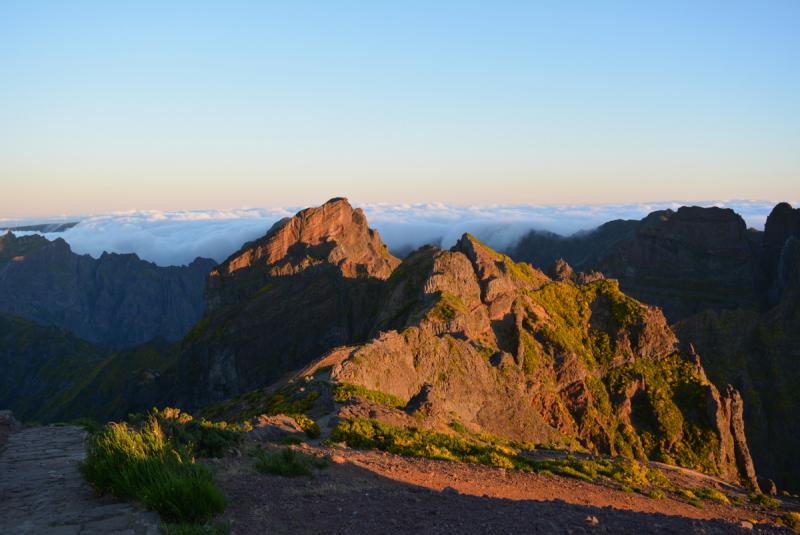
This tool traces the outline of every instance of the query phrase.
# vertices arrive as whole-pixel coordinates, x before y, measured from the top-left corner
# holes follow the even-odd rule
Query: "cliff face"
[[[297,377],[316,376],[336,384],[355,385],[389,399],[387,394],[408,402],[406,413],[414,412],[418,425],[446,432],[455,423],[510,439],[537,442],[578,442],[591,451],[659,460],[754,484],[754,474],[743,433],[737,394],[731,387],[721,393],[706,379],[696,354],[677,350],[677,339],[658,308],[645,306],[622,294],[614,281],[596,280],[583,284],[554,281],[525,263],[517,264],[466,235],[448,252],[429,246],[410,254],[384,284],[381,309],[370,341],[361,347],[335,350],[302,371]],[[338,419],[368,414],[398,426],[398,413],[353,398],[339,410]]]
[[[632,242],[620,241],[616,250],[593,266],[607,277],[619,280],[620,288],[627,294],[645,303],[661,307],[670,323],[710,308],[716,311],[739,308],[757,310],[766,307],[766,298],[760,290],[765,284],[760,259],[760,247],[748,231],[742,218],[731,209],[682,207],[658,225],[638,229]]]
[[[73,253],[67,243],[60,238],[51,242],[39,235],[16,237],[10,232],[0,237],[0,312],[21,317],[46,325],[54,325],[73,331],[78,337],[95,343],[130,346],[143,343],[157,336],[179,341],[202,316],[204,279],[215,264],[214,260],[198,258],[188,266],[160,267],[140,259],[134,254],[104,254],[98,259]]]
[[[738,310],[717,312],[710,310],[678,322],[674,328],[680,339],[691,343],[702,356],[710,379],[717,384],[733,383],[742,392],[745,427],[751,454],[760,474],[775,481],[779,488],[795,493],[800,492],[800,468],[796,461],[797,445],[800,441],[800,421],[797,417],[797,409],[800,405],[800,255],[796,251],[790,258],[788,248],[784,248],[781,257],[789,266],[781,299],[777,306],[766,312]],[[789,236],[787,242],[794,238]]]
[[[620,241],[629,242],[633,240],[638,230],[658,225],[675,212],[671,210],[653,212],[641,220],[616,220],[605,223],[594,229],[575,233],[569,236],[562,236],[548,231],[532,230],[522,237],[519,242],[505,252],[517,261],[529,263],[535,268],[543,270],[559,259],[565,260],[568,264],[581,270],[585,270],[594,266],[598,260],[615,251]]]
[[[375,321],[376,309],[383,283],[400,261],[389,254],[376,231],[368,228],[366,219],[360,209],[354,210],[345,199],[333,199],[320,207],[306,209],[219,265],[207,278],[205,316],[184,339],[184,348],[178,369],[176,392],[183,407],[198,408],[228,396],[272,383],[284,373],[300,367],[330,348],[364,340]]]
[[[169,391],[161,386],[165,383],[159,379],[174,363],[175,344],[170,345],[162,339],[155,339],[149,344],[118,351],[112,346],[95,344],[78,338],[71,332],[56,326],[43,326],[20,318],[0,315],[0,405],[8,407],[23,421],[59,422],[86,416],[104,422],[121,418],[129,413],[151,409],[155,400],[166,400]]]

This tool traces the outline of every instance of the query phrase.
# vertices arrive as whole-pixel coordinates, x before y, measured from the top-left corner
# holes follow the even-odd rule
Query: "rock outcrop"
[[[800,421],[797,417],[797,408],[800,404],[800,295],[800,255],[795,255],[778,305],[767,312],[740,310],[707,311],[679,321],[673,328],[681,340],[691,342],[702,358],[709,379],[717,385],[733,383],[742,394],[743,416],[749,449],[758,472],[772,480],[782,489],[795,493],[800,492],[800,467],[795,460],[797,445],[800,441]]]
[[[576,285],[572,275],[557,282],[524,263],[515,263],[466,235],[449,251],[427,246],[410,254],[385,283],[381,310],[369,341],[361,347],[333,351],[298,374],[296,378],[319,376],[324,366],[326,379],[335,385],[354,385],[381,398],[404,400],[404,406],[386,406],[360,398],[350,398],[335,418],[373,418],[397,426],[415,426],[446,432],[465,427],[475,433],[487,433],[515,441],[577,443],[591,451],[672,462],[734,480],[750,481],[754,475],[742,431],[740,398],[732,388],[721,394],[706,381],[701,364],[677,348],[678,341],[658,308],[644,306],[620,292],[615,281],[601,279]],[[559,273],[572,272],[562,264]]]
[[[17,316],[46,325],[54,325],[72,331],[80,338],[96,343],[126,347],[144,343],[158,336],[171,340],[180,340],[202,316],[204,280],[216,263],[210,259],[199,258],[187,266],[160,267],[140,259],[134,254],[103,254],[99,259],[73,253],[67,243],[61,238],[51,241],[39,235],[17,237],[10,232],[0,236],[0,313]]]
[[[548,231],[538,230],[531,230],[505,252],[517,261],[531,264],[534,268],[545,270],[556,260],[562,259],[579,270],[586,270],[593,267],[598,260],[616,251],[619,241],[631,242],[638,230],[660,224],[675,212],[671,210],[653,212],[641,220],[616,220],[605,223],[594,229],[577,232],[569,236],[562,236]]]
[[[208,276],[205,297],[207,305],[204,317],[185,338],[177,376],[176,395],[184,410],[194,410],[233,395],[270,384],[289,371],[301,367],[331,348],[365,340],[374,323],[383,284],[400,261],[389,254],[378,233],[369,227],[361,210],[352,208],[345,198],[331,199],[321,207],[306,209],[222,263]]]
[[[762,309],[765,302],[757,290],[757,282],[761,280],[758,244],[750,238],[743,219],[732,210],[718,208],[682,207],[659,224],[639,229],[631,242],[620,241],[616,250],[593,267],[609,277],[619,280],[622,291],[641,302],[661,307],[670,323],[710,308],[716,310],[744,308],[754,310]]]

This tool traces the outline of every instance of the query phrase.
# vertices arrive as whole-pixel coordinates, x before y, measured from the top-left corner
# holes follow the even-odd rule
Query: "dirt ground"
[[[703,510],[690,506],[687,499],[665,489],[666,500],[651,499],[642,494],[621,492],[619,483],[609,480],[590,483],[577,479],[500,469],[466,463],[433,460],[327,446],[303,445],[294,448],[330,459],[335,464],[312,479],[307,477],[289,478],[259,474],[249,466],[253,460],[246,456],[204,461],[218,468],[217,477],[230,502],[230,508],[222,517],[232,523],[231,535],[280,534],[361,534],[496,533],[501,534],[550,533],[578,534],[584,533],[660,534],[665,533],[794,533],[773,523],[787,510],[799,510],[797,500],[783,499],[782,509],[776,511],[747,503],[739,505],[703,500]],[[747,498],[743,490],[716,478],[661,465],[662,470],[677,486],[694,488],[715,488],[729,495],[739,494]],[[737,526],[743,520],[757,521],[753,528]],[[642,486],[643,494],[656,487]]]

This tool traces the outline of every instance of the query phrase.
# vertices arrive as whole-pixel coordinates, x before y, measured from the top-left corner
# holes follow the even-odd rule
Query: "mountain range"
[[[689,207],[653,213],[641,221],[617,221],[569,238],[533,231],[505,254],[497,253],[466,233],[450,251],[427,245],[401,260],[392,256],[361,211],[339,198],[285,220],[217,266],[203,258],[184,268],[158,268],[131,255],[105,255],[99,260],[75,256],[63,242],[6,234],[0,240],[0,284],[4,284],[1,311],[26,318],[0,317],[3,366],[15,371],[0,383],[0,399],[25,418],[62,419],[68,414],[109,420],[146,406],[170,404],[216,418],[270,412],[301,413],[329,429],[359,416],[395,425],[532,443],[570,444],[588,451],[678,464],[758,488],[755,471],[788,489],[800,490],[800,475],[790,452],[797,439],[798,334],[800,212],[783,203],[774,208],[763,233],[746,228],[740,216],[727,209]],[[190,306],[201,292],[194,282],[203,271],[205,308]]]

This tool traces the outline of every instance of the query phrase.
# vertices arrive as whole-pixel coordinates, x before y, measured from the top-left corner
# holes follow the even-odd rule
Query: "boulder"
[[[763,494],[773,495],[777,495],[777,489],[775,483],[770,479],[759,476],[756,476],[758,487]]]
[[[291,417],[284,415],[271,416],[264,415],[253,418],[252,424],[253,429],[247,433],[249,438],[263,442],[280,443],[288,436],[292,435],[304,438],[305,434],[303,430],[297,422]]]
[[[17,431],[21,426],[21,422],[15,419],[11,410],[0,410],[0,426],[3,426],[7,428],[11,428]]]

